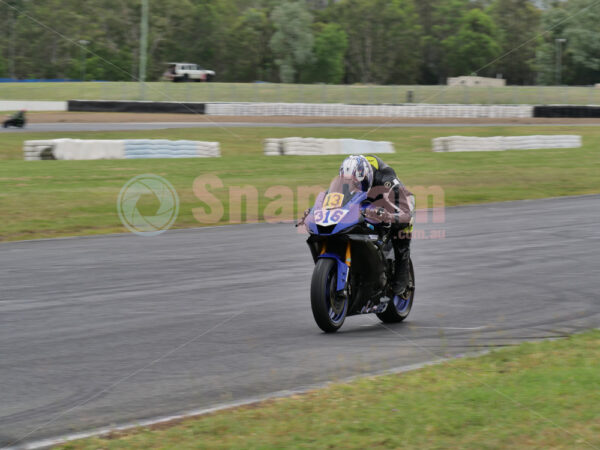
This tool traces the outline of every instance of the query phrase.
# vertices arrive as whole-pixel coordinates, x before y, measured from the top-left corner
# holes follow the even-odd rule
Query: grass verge
[[[371,104],[399,104],[409,102],[444,104],[568,104],[587,105],[600,103],[600,90],[592,87],[520,86],[495,87],[429,86],[344,85],[259,83],[191,83],[147,82],[144,100],[165,101],[216,102],[277,102]],[[69,100],[73,99],[96,100],[140,100],[142,92],[138,82],[41,82],[37,83],[0,83],[0,100]]]
[[[361,138],[392,141],[397,153],[384,157],[409,187],[439,186],[443,192],[445,205],[453,205],[596,193],[600,192],[599,168],[600,129],[592,127],[531,127],[384,128],[261,128],[156,130],[152,131],[55,133],[8,133],[0,135],[0,241],[117,232],[125,231],[118,218],[116,207],[117,195],[125,182],[136,175],[153,173],[167,178],[178,191],[181,204],[175,229],[201,226],[193,212],[209,212],[208,206],[194,194],[192,187],[197,176],[217,175],[224,187],[210,190],[224,204],[224,214],[211,225],[231,223],[229,188],[236,186],[252,186],[257,191],[259,219],[274,200],[266,196],[268,187],[283,186],[291,189],[292,197],[282,198],[278,211],[292,215],[294,209],[300,211],[309,206],[310,198],[300,198],[298,186],[325,186],[337,172],[341,160],[340,156],[298,157],[262,157],[263,140],[268,137],[305,136],[331,138]],[[80,161],[22,161],[22,143],[28,139],[47,139],[59,137],[94,139],[148,138],[207,140],[220,141],[223,157],[216,159]],[[478,136],[548,134],[576,134],[583,134],[584,148],[574,149],[441,154],[431,152],[431,138],[459,134]],[[427,207],[427,198],[418,198],[418,207]],[[153,209],[151,198],[146,210]]]
[[[561,340],[524,344],[480,357],[457,360],[403,374],[360,379],[346,384],[338,384],[302,395],[224,411],[171,424],[116,433],[105,438],[93,438],[62,445],[63,450],[106,449],[278,448],[454,448],[476,449],[497,448],[596,448],[600,446],[600,331],[596,330]]]

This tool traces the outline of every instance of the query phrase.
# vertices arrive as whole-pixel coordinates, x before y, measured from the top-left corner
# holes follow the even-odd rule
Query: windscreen
[[[354,181],[338,176],[332,182],[323,203],[323,209],[333,209],[340,208],[346,205],[360,189]]]

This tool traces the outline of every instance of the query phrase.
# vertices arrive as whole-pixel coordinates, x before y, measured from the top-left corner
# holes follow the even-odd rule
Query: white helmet
[[[368,192],[372,186],[373,182],[373,170],[371,165],[363,155],[354,155],[346,158],[343,162],[340,168],[340,176],[345,179],[350,180],[360,189],[364,192]]]

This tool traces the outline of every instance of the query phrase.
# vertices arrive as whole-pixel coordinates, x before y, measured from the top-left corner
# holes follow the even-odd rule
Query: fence
[[[0,83],[0,100],[141,100],[188,102],[254,102],[376,104],[426,103],[443,104],[478,104],[482,105],[503,104],[556,104],[589,105],[600,104],[600,88],[590,87],[508,86],[504,87],[428,86],[331,85],[276,84],[270,83],[182,83],[158,82],[146,83],[144,88],[137,82],[81,82],[41,83]]]

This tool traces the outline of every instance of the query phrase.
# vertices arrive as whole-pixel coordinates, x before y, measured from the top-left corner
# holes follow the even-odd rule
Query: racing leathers
[[[415,200],[414,196],[398,178],[394,170],[377,156],[365,156],[373,168],[373,185],[367,194],[369,203],[364,212],[365,216],[371,221],[389,226],[395,255],[395,274],[392,289],[396,295],[402,295],[408,286],[409,278],[410,245],[414,220]]]

